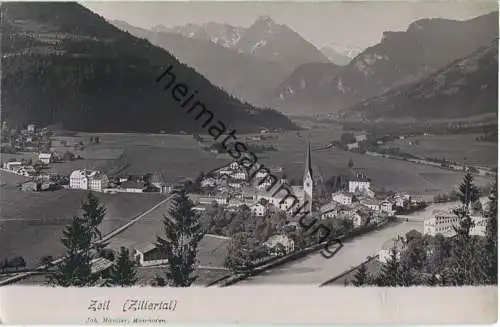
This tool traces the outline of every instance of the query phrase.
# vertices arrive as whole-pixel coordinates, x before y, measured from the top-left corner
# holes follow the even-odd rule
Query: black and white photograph
[[[227,288],[257,286],[298,286],[353,288],[384,288],[497,286],[498,273],[497,190],[498,148],[498,2],[481,0],[425,2],[406,1],[234,2],[205,1],[195,2],[90,1],[86,2],[1,2],[0,292],[3,286],[38,286],[63,288],[172,287]],[[158,305],[173,311],[178,303],[173,300]],[[105,308],[107,304],[95,302],[93,308]]]

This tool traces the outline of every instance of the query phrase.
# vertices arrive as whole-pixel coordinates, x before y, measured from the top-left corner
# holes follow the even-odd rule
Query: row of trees
[[[21,268],[25,268],[26,267],[26,263],[25,259],[21,256],[16,256],[11,259],[7,258],[6,258],[2,261],[0,261],[0,271],[4,272],[5,271],[10,269],[13,268],[17,271]]]
[[[357,286],[367,285],[386,286],[410,286],[414,285],[445,286],[480,285],[497,284],[497,255],[498,251],[497,214],[497,184],[494,185],[490,195],[488,207],[484,215],[488,218],[485,236],[471,235],[471,230],[474,226],[474,222],[470,214],[469,206],[479,198],[479,190],[473,183],[472,175],[468,172],[459,188],[458,193],[462,205],[453,212],[459,219],[459,223],[455,230],[455,236],[447,238],[440,234],[433,236],[423,235],[416,231],[411,231],[404,237],[404,249],[400,252],[394,247],[391,251],[390,257],[382,266],[378,274],[373,275],[368,272],[366,265],[361,265],[350,284]]]

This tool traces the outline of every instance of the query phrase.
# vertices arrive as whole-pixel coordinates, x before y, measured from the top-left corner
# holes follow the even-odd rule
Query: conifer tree
[[[74,217],[71,224],[67,226],[63,232],[63,236],[61,241],[67,250],[65,260],[52,271],[48,276],[49,283],[53,285],[66,287],[73,286],[92,286],[97,281],[97,277],[92,274],[91,267],[91,257],[90,252],[91,238],[91,234],[84,220],[79,217]]]
[[[470,204],[478,200],[478,189],[473,183],[473,177],[469,170],[464,177],[464,180],[459,187],[458,195],[462,206],[454,210],[455,215],[459,218],[458,226],[454,228],[456,233],[453,240],[451,255],[451,268],[449,276],[449,280],[451,284],[456,286],[477,284],[484,279],[484,273],[478,251],[478,245],[476,239],[471,237],[470,232],[474,225],[469,208]]]
[[[358,287],[360,286],[369,285],[369,281],[370,277],[367,270],[366,265],[363,263],[357,270],[353,280],[352,283],[353,285]]]
[[[488,219],[486,228],[485,251],[485,267],[487,278],[487,282],[490,284],[498,284],[498,232],[497,227],[498,222],[497,200],[498,202],[497,191],[497,182],[494,183],[489,199],[488,209],[486,215]]]
[[[252,219],[245,222],[243,226],[243,230],[233,235],[226,256],[225,264],[227,268],[236,273],[249,273],[253,270],[256,250],[259,245],[259,242],[256,236],[256,228],[257,223],[255,219]]]
[[[118,286],[132,286],[136,284],[138,280],[136,269],[133,262],[130,258],[129,251],[125,247],[121,247],[119,255],[117,260],[110,273],[109,282],[111,285]]]
[[[170,211],[164,217],[164,224],[165,238],[157,237],[157,244],[158,248],[166,253],[169,262],[166,274],[167,281],[170,286],[181,287],[188,287],[194,282],[196,278],[193,274],[196,268],[197,247],[204,235],[199,217],[193,210],[194,205],[188,197],[186,191],[183,189],[176,193]]]
[[[95,241],[102,238],[102,234],[99,228],[105,216],[106,212],[106,208],[101,204],[99,199],[91,192],[88,192],[86,202],[82,204],[83,218],[86,222],[88,226],[91,233],[92,241]]]
[[[376,281],[377,286],[393,287],[398,286],[410,286],[414,284],[414,278],[411,271],[402,266],[398,257],[398,251],[395,244],[390,253],[390,258],[382,265],[380,274],[377,276]]]
[[[382,265],[381,270],[376,282],[378,286],[398,286],[398,281],[399,261],[397,257],[397,251],[395,245],[391,250],[389,259]]]

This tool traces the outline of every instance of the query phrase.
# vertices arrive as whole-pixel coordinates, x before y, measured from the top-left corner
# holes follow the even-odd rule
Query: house
[[[70,189],[77,189],[90,190],[94,191],[101,192],[108,187],[109,183],[107,176],[99,171],[81,169],[73,171],[70,176]]]
[[[329,219],[336,218],[339,214],[342,209],[340,203],[333,201],[324,205],[320,207],[321,217],[323,219]]]
[[[35,125],[36,124],[28,124],[27,127],[27,132],[30,133],[35,133],[36,130]]]
[[[349,180],[348,183],[348,192],[351,193],[361,192],[362,193],[368,192],[370,191],[371,183],[367,178],[362,177],[360,178],[354,178]]]
[[[400,208],[404,208],[405,204],[405,202],[409,202],[408,203],[411,201],[411,197],[408,194],[404,193],[396,193],[392,198],[393,203],[394,201],[395,206]]]
[[[393,208],[393,203],[389,202],[391,201],[383,200],[385,201],[380,202],[380,211],[381,211],[388,214],[390,216],[394,215],[395,211]]]
[[[217,185],[217,180],[215,178],[211,177],[206,177],[202,179],[201,183],[201,187],[205,187],[203,188],[209,187],[213,187]]]
[[[47,164],[51,163],[53,161],[53,157],[52,153],[39,153],[39,159],[42,163]]]
[[[129,180],[120,185],[119,190],[120,188],[120,191],[128,193],[143,193],[145,188],[144,182]]]
[[[385,242],[382,246],[378,253],[378,261],[382,263],[387,263],[390,258],[391,258],[393,249],[397,250],[396,251],[396,258],[399,260],[400,257],[405,248],[404,240],[402,238],[398,237],[399,238],[393,238]]]
[[[266,215],[267,211],[267,207],[261,203],[258,202],[250,206],[251,211],[258,217],[262,217]]]
[[[22,191],[33,191],[35,192],[40,190],[41,188],[41,183],[40,183],[33,181],[28,181],[21,184],[20,187]]]
[[[241,189],[242,187],[242,183],[238,182],[232,182],[228,183],[228,186],[235,189]]]
[[[167,253],[164,249],[156,247],[156,244],[149,244],[141,248],[134,249],[134,260],[138,265],[143,266],[149,266],[160,265],[168,263]]]
[[[368,208],[373,211],[377,212],[381,210],[381,208],[380,204],[378,200],[366,197],[362,197],[361,199],[360,197],[360,203]]]
[[[231,174],[231,177],[238,180],[246,180],[247,178],[247,173],[244,171],[236,171]]]
[[[108,177],[104,174],[98,171],[97,171],[93,174],[91,174],[89,181],[89,189],[93,191],[102,192],[103,190],[104,189],[108,187],[109,183]]]
[[[23,163],[19,161],[10,161],[12,162],[8,162],[4,163],[4,169],[5,169],[9,170],[14,171],[22,167],[23,165]]]
[[[460,218],[451,211],[446,211],[434,210],[431,217],[426,218],[424,221],[424,233],[429,235],[434,236],[438,234],[448,237],[454,236],[456,232],[455,228],[459,227]],[[488,219],[484,217],[479,215],[480,216],[471,216],[472,220],[474,224],[470,231],[470,235],[477,235],[484,236],[486,232],[486,226]]]
[[[233,161],[228,167],[233,170],[239,169],[240,167],[240,163],[237,161]]]
[[[293,251],[294,251],[294,241],[286,235],[274,235],[269,238],[263,245],[268,249],[269,254],[274,255],[284,255]]]
[[[366,134],[360,134],[355,136],[356,142],[360,142],[368,140],[367,139],[367,138]]]
[[[91,267],[91,273],[94,274],[98,274],[102,277],[106,277],[110,270],[113,265],[113,262],[107,259],[102,257],[97,257],[99,258],[95,258],[90,261]]]
[[[353,194],[345,192],[334,192],[336,193],[332,193],[332,200],[338,203],[345,205],[349,205],[353,203],[354,198]]]
[[[359,148],[359,146],[358,142],[354,142],[356,143],[350,143],[346,145],[347,149],[348,150],[350,151],[355,150]]]
[[[16,172],[17,174],[28,177],[33,176],[36,174],[36,171],[33,166],[23,166],[16,170]]]

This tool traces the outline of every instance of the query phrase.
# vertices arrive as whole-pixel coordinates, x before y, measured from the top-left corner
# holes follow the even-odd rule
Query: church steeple
[[[306,211],[310,214],[312,213],[313,191],[313,185],[314,187],[311,159],[310,143],[309,142],[307,149],[306,155],[305,168],[303,180],[303,189],[304,195],[303,199],[305,206]]]
[[[308,143],[308,146],[306,154],[306,160],[305,165],[304,178],[308,173],[311,177],[313,176],[312,171],[311,159],[310,148],[310,143]]]

